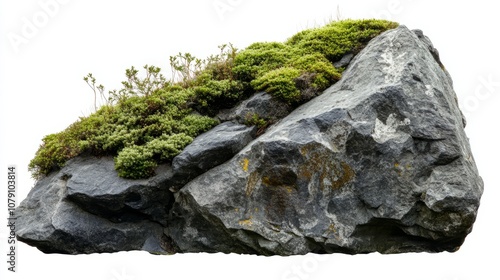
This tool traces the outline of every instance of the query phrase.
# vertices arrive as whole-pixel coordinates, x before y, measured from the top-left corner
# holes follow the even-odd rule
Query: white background
[[[45,135],[63,130],[71,123],[93,111],[93,94],[81,78],[90,72],[109,89],[119,88],[125,69],[133,65],[139,68],[148,63],[161,67],[168,76],[168,58],[182,50],[203,58],[218,51],[217,46],[228,41],[241,49],[256,41],[283,41],[300,30],[320,25],[337,16],[337,4],[343,18],[381,18],[395,20],[413,29],[422,29],[431,39],[440,52],[442,61],[452,76],[461,107],[468,120],[467,132],[480,173],[484,180],[485,188],[478,217],[473,230],[457,253],[385,255],[375,254],[351,256],[338,254],[325,256],[264,257],[215,254],[179,254],[172,256],[155,256],[142,252],[70,256],[64,255],[47,255],[23,243],[18,243],[18,273],[7,272],[7,226],[0,226],[0,279],[96,279],[115,280],[183,278],[188,279],[340,279],[422,279],[431,280],[500,279],[497,254],[500,249],[497,235],[500,229],[498,203],[500,195],[497,176],[500,156],[497,148],[500,90],[498,31],[498,11],[494,1],[406,1],[400,0],[361,1],[319,0],[297,1],[233,0],[141,1],[13,0],[0,0],[0,179],[0,217],[6,217],[7,165],[16,164],[18,168],[18,200],[24,199],[34,183],[26,168]],[[53,4],[44,8],[44,2]]]

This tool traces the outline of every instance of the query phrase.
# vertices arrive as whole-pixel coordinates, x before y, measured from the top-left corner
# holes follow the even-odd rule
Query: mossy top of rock
[[[356,54],[373,38],[384,31],[397,27],[398,23],[382,20],[346,20],[330,23],[323,27],[310,29],[299,32],[283,43],[275,42],[255,43],[240,51],[229,45],[220,46],[221,53],[201,61],[187,53],[170,57],[172,69],[181,78],[174,81],[168,81],[159,74],[160,68],[145,66],[146,77],[141,79],[134,67],[126,71],[127,81],[123,81],[124,89],[110,92],[109,102],[87,117],[82,117],[63,131],[43,137],[43,142],[28,166],[35,179],[59,169],[70,159],[79,155],[115,155],[115,167],[120,177],[128,178],[144,178],[153,175],[157,164],[169,161],[178,154],[198,135],[214,127],[219,122],[212,118],[219,110],[232,107],[239,101],[257,91],[265,91],[293,106],[297,106],[309,100],[340,79],[343,69],[334,67],[333,63],[349,53]],[[96,90],[94,78],[91,85]]]

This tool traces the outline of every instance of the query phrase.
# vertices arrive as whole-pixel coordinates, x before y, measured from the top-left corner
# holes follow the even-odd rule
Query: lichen
[[[244,158],[241,162],[241,165],[244,171],[247,172],[248,172],[249,163],[249,159],[248,158]]]
[[[241,226],[247,227],[251,227],[253,224],[252,220],[252,216],[251,216],[247,219],[238,221],[238,224]]]
[[[303,146],[300,151],[304,157],[304,161],[299,168],[299,178],[308,182],[312,180],[317,180],[321,190],[325,190],[325,186],[327,186],[334,190],[338,189],[353,181],[355,174],[354,170],[345,162],[339,160],[330,152],[325,152],[324,149],[318,149],[317,144],[311,144]]]
[[[251,196],[259,180],[259,174],[255,171],[253,172],[252,172],[248,178],[248,179],[245,190],[247,197]]]

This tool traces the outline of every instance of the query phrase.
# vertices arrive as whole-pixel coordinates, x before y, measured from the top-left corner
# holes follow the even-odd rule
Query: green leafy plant
[[[96,79],[94,78],[92,73],[90,73],[82,79],[84,79],[84,80],[91,89],[93,91],[94,97],[94,110],[96,110],[98,109],[97,100],[98,92],[100,97],[100,98],[106,100],[108,104],[108,101],[104,94],[104,86],[101,84],[96,86]]]
[[[187,87],[189,86],[191,81],[193,81],[196,76],[202,69],[204,61],[196,57],[189,53],[179,53],[174,56],[170,56],[170,64],[172,71],[172,81],[182,84],[182,86]]]
[[[123,88],[121,91],[123,95],[127,96],[138,95],[148,96],[154,92],[160,89],[167,87],[169,83],[166,79],[161,73],[161,68],[148,65],[142,66],[145,70],[146,76],[143,78],[139,78],[138,75],[139,71],[132,66],[130,69],[127,69],[125,74],[128,80],[122,82]]]

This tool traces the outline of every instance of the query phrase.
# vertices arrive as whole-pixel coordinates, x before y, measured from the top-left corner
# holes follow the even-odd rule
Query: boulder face
[[[341,80],[323,93],[295,110],[254,140],[254,129],[235,124],[224,124],[200,136],[173,161],[174,169],[168,165],[159,166],[155,177],[145,180],[124,180],[115,175],[112,158],[75,158],[60,171],[40,180],[18,208],[17,238],[46,252],[77,253],[110,252],[132,250],[144,250],[155,253],[214,252],[272,255],[288,255],[338,252],[351,254],[377,252],[386,253],[456,251],[470,232],[476,217],[483,188],[464,130],[465,121],[459,109],[451,79],[439,60],[439,55],[429,39],[420,31],[411,31],[402,25],[373,39],[350,63]],[[234,139],[226,137],[234,132]]]
[[[28,196],[15,211],[19,221],[16,233],[18,240],[28,243],[47,253],[65,253],[69,254],[124,251],[129,250],[145,250],[151,252],[165,252],[161,245],[164,239],[163,232],[168,216],[168,211],[173,202],[173,194],[163,187],[172,175],[167,166],[158,167],[157,176],[144,180],[126,180],[119,177],[114,169],[114,161],[110,156],[101,158],[77,158],[70,160],[66,166],[58,172],[51,174],[37,183]]]

